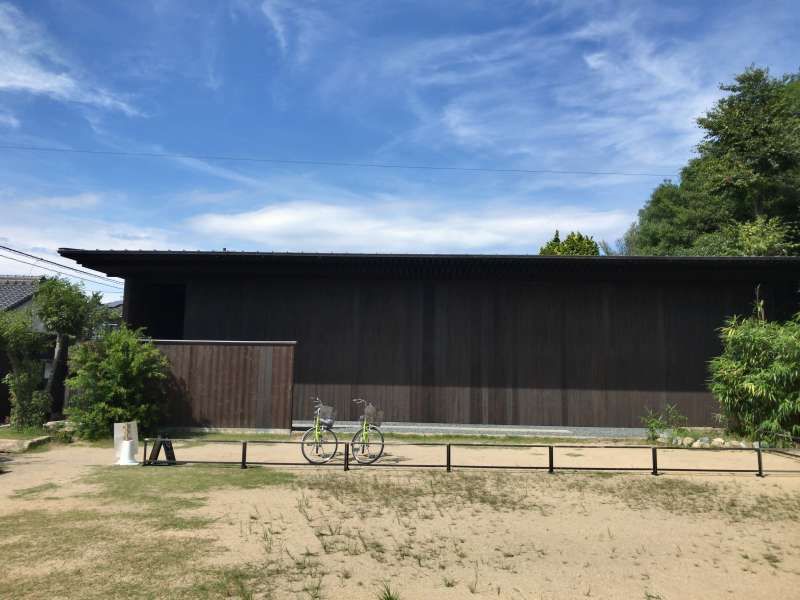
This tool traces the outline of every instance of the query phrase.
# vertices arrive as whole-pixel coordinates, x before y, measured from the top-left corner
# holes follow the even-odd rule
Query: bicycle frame
[[[364,416],[361,428],[361,438],[362,444],[369,444],[369,428],[370,424],[365,414]]]
[[[321,424],[320,412],[320,408],[317,408],[315,412],[314,429],[314,440],[316,444],[320,444],[323,428]]]

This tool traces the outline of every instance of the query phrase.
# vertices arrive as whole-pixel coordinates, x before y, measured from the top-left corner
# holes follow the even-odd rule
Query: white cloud
[[[343,33],[342,23],[335,23],[332,17],[307,3],[281,0],[263,0],[256,5],[248,2],[240,2],[235,5],[238,10],[266,22],[283,56],[290,56],[299,64],[305,63],[311,59],[318,46],[333,32],[339,35]]]
[[[42,27],[28,18],[17,8],[7,3],[0,3],[0,90],[19,92],[45,96],[61,101],[81,103],[134,116],[141,114],[129,102],[100,86],[90,82],[77,66],[65,59],[63,51],[52,41]]]
[[[557,229],[565,230],[576,229],[594,234],[598,239],[615,235],[631,221],[632,215],[616,210],[605,211],[565,206],[525,208],[497,204],[484,206],[473,210],[439,208],[390,202],[366,204],[342,204],[314,201],[290,201],[271,204],[257,210],[228,214],[211,212],[195,216],[188,221],[189,229],[214,239],[249,243],[265,249],[306,251],[389,252],[467,252],[480,253],[495,252],[536,253],[541,244]]]
[[[16,129],[20,127],[20,122],[18,118],[14,115],[8,112],[0,110],[0,126],[8,127],[12,129]]]
[[[100,202],[100,195],[93,193],[83,193],[79,194],[66,196],[45,196],[28,199],[20,202],[22,206],[30,208],[50,208],[64,210],[78,210],[96,207]]]
[[[272,28],[276,38],[282,51],[285,52],[288,44],[286,30],[282,14],[282,3],[271,0],[265,0],[261,5],[261,10]]]

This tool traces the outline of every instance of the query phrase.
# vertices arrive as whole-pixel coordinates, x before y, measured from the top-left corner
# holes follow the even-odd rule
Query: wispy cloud
[[[269,28],[276,43],[282,54],[301,64],[309,61],[317,48],[332,33],[340,37],[343,33],[343,25],[323,10],[309,3],[286,0],[259,0],[254,2],[243,0],[235,5],[238,10],[247,14],[252,18],[263,21]]]
[[[134,116],[141,114],[128,101],[99,85],[92,83],[79,67],[66,60],[61,50],[39,24],[25,16],[18,8],[6,3],[0,3],[0,91],[21,92],[49,97],[60,101],[81,103]]]
[[[69,196],[44,196],[32,198],[20,201],[17,205],[22,207],[39,209],[46,208],[62,210],[78,210],[96,207],[100,202],[101,198],[99,194],[93,193],[83,193]]]
[[[12,113],[0,110],[0,126],[16,129],[20,127],[20,122],[18,118]]]
[[[634,11],[614,3],[552,5],[538,2],[518,25],[482,28],[477,32],[392,39],[362,37],[358,43],[341,49],[319,88],[331,106],[350,106],[355,114],[381,113],[381,104],[405,102],[406,113],[414,116],[411,127],[399,130],[396,121],[391,122],[393,139],[382,146],[384,155],[411,153],[421,146],[450,152],[450,161],[469,156],[526,166],[576,168],[581,165],[610,170],[675,170],[688,159],[701,135],[694,120],[719,98],[718,84],[754,61],[768,63],[782,56],[781,47],[770,48],[763,33],[768,23],[752,24],[752,11],[732,10],[725,18],[703,23],[704,31],[697,32],[700,17],[691,7],[671,10],[640,4]],[[753,37],[743,44],[741,32]]]

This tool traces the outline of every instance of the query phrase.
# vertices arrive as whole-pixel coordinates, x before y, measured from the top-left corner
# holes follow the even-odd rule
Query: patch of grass
[[[458,510],[466,505],[484,506],[496,510],[534,510],[546,515],[551,508],[550,504],[532,493],[533,485],[527,477],[512,480],[503,473],[445,473],[429,472],[393,477],[382,474],[364,474],[364,480],[357,486],[352,485],[352,477],[345,474],[329,472],[323,475],[311,475],[297,476],[294,486],[315,491],[322,497],[331,498],[346,506],[358,506],[364,516],[378,515],[391,510],[401,517],[429,518],[434,511]]]
[[[477,561],[475,564],[474,578],[467,586],[471,594],[476,594],[478,590],[479,584],[479,571]]]
[[[296,478],[293,474],[282,471],[257,467],[245,469],[234,467],[191,465],[159,466],[135,468],[99,467],[84,480],[88,483],[102,485],[102,495],[118,500],[133,498],[145,500],[152,499],[156,500],[165,494],[201,494],[212,490],[233,488],[252,489],[266,486],[290,484]]]
[[[293,481],[294,476],[285,472],[254,467],[246,469],[187,465],[187,466],[129,468],[107,467],[98,467],[82,481],[99,487],[87,496],[100,498],[110,502],[127,504],[138,517],[161,529],[188,529],[205,526],[209,520],[198,517],[183,517],[179,511],[204,506],[206,499],[203,494],[211,490],[232,488],[251,489],[274,485],[284,485]]]
[[[0,517],[0,553],[3,557],[4,572],[11,574],[0,579],[0,597],[17,599],[51,597],[71,596],[92,599],[119,597],[123,584],[125,597],[181,597],[179,581],[193,562],[213,549],[213,541],[200,537],[164,540],[156,543],[139,522],[93,510],[75,510],[65,511],[23,510]],[[151,577],[154,570],[158,571],[160,577]]]
[[[567,489],[575,489],[608,495],[636,510],[655,508],[678,514],[715,514],[733,521],[750,519],[767,521],[794,520],[800,511],[800,494],[796,492],[777,494],[743,494],[736,483],[699,482],[675,477],[644,478],[624,477],[605,478],[596,476],[558,474],[558,478],[566,484]]]
[[[306,590],[311,598],[317,598],[323,572],[313,554],[305,554],[290,563],[275,560],[266,565],[248,565],[219,569],[196,567],[204,557],[218,550],[215,540],[202,535],[202,529],[212,523],[211,519],[181,515],[183,510],[204,505],[209,490],[234,487],[248,489],[292,482],[293,476],[278,471],[254,468],[248,470],[191,466],[118,469],[113,467],[98,467],[82,481],[96,487],[91,499],[129,506],[129,510],[110,512],[91,510],[75,511],[21,511],[0,517],[0,555],[4,556],[4,569],[14,575],[0,580],[0,597],[19,598],[64,597],[64,590],[72,590],[67,596],[95,599],[119,597],[124,586],[124,597],[139,598],[172,597],[213,598],[274,598],[274,577],[286,576],[307,579]],[[52,483],[20,491],[20,497],[31,496],[55,488]]]
[[[58,485],[51,482],[40,485],[16,490],[12,496],[12,498],[26,498],[35,497],[41,494],[41,493],[58,489]]]
[[[243,600],[252,600],[258,592],[260,598],[270,599],[274,597],[270,588],[255,590],[252,582],[257,579],[254,567],[236,567],[234,568],[226,568],[208,572],[206,578],[185,590],[186,596],[194,598],[237,598]]]
[[[765,560],[771,567],[776,568],[782,562],[782,558],[771,552],[769,552],[762,555]]]
[[[25,440],[43,436],[49,435],[48,431],[42,428],[29,428],[18,430],[11,427],[0,427],[0,439]]]

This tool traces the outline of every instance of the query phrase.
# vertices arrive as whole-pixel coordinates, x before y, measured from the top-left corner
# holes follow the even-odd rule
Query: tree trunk
[[[47,382],[45,390],[50,397],[52,401],[51,411],[54,416],[59,416],[63,409],[63,394],[64,382],[66,375],[66,359],[68,347],[68,339],[62,334],[57,334],[56,339],[51,375]]]

